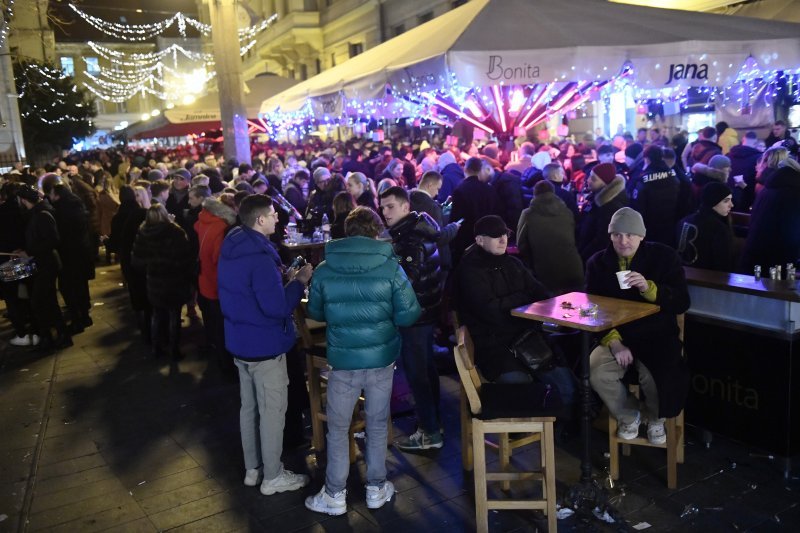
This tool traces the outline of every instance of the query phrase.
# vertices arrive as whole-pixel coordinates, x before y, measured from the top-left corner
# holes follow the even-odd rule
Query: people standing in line
[[[328,431],[327,438],[327,461],[325,483],[319,493],[306,499],[305,504],[309,510],[338,516],[346,512],[346,482],[350,468],[349,453],[349,434],[354,406],[363,389],[366,402],[366,504],[369,509],[378,509],[393,497],[394,485],[387,480],[386,455],[394,366],[401,350],[401,340],[397,328],[412,327],[422,312],[413,288],[400,265],[390,244],[376,239],[384,231],[379,215],[367,207],[359,206],[348,215],[345,224],[346,238],[327,243],[325,253],[326,259],[316,270],[310,289],[308,312],[310,317],[327,323],[327,357],[330,367],[326,410]]]
[[[58,303],[56,288],[56,282],[60,266],[58,251],[60,239],[52,207],[42,199],[38,190],[32,186],[23,185],[17,193],[22,205],[28,212],[27,222],[25,230],[25,250],[14,251],[21,257],[32,257],[36,261],[37,269],[32,281],[30,296],[30,304],[32,315],[40,341],[37,348],[43,351],[66,348],[73,345],[72,339]],[[52,333],[53,328],[58,336],[54,339]]]
[[[261,481],[260,492],[265,495],[300,489],[308,484],[308,476],[285,470],[281,459],[289,380],[286,361],[287,353],[296,342],[293,314],[313,273],[310,265],[287,271],[284,285],[281,261],[269,238],[275,231],[277,216],[271,197],[254,194],[243,199],[238,212],[242,224],[229,232],[223,242],[218,265],[218,289],[225,327],[225,344],[239,372],[241,405],[240,414],[240,428],[245,468],[244,485],[255,486]]]
[[[169,355],[175,362],[183,357],[180,351],[181,325],[181,308],[191,297],[191,279],[196,257],[192,255],[185,231],[178,225],[172,221],[165,207],[160,204],[153,204],[147,211],[144,222],[139,229],[132,249],[132,264],[146,272],[147,297],[152,309],[151,328],[151,352],[156,359],[162,356],[161,340],[164,332],[167,334]]]
[[[729,215],[733,205],[731,189],[725,183],[710,182],[702,190],[700,208],[693,214],[688,216],[679,222],[677,236],[677,251],[684,264],[692,267],[727,272],[734,271],[734,237]]]
[[[591,294],[639,302],[654,303],[660,307],[659,312],[606,332],[590,356],[590,383],[618,422],[617,437],[624,440],[637,439],[641,422],[647,422],[647,438],[652,445],[666,443],[664,419],[677,416],[683,408],[689,387],[689,370],[682,356],[683,349],[676,316],[689,310],[690,302],[687,284],[680,258],[672,248],[656,242],[642,242],[647,232],[642,216],[627,206],[614,213],[608,227],[610,242],[606,249],[591,256],[586,268],[586,291]],[[644,413],[640,412],[638,400],[630,394],[622,379],[631,365],[636,368],[644,399]],[[620,281],[618,272],[628,272]]]
[[[443,287],[437,244],[439,237],[439,226],[428,214],[411,211],[408,193],[403,187],[391,187],[380,196],[381,209],[388,228],[394,250],[416,294],[423,312],[414,324],[400,329],[402,340],[401,357],[405,374],[415,402],[415,409],[418,419],[418,429],[412,435],[395,443],[398,448],[404,451],[414,451],[442,447],[443,443],[439,416],[440,394],[439,376],[433,360],[434,325],[438,319]]]

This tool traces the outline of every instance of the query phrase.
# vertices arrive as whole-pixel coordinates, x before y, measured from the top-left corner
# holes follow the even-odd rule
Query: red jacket
[[[218,299],[217,267],[223,240],[228,229],[236,221],[236,215],[232,209],[215,198],[207,198],[203,203],[203,208],[194,227],[198,237],[199,249],[198,256],[200,267],[198,282],[199,291],[202,296],[209,299]]]

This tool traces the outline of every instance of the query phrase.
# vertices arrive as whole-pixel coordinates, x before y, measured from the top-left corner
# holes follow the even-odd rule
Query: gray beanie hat
[[[711,157],[709,161],[708,166],[714,169],[718,169],[729,168],[732,166],[731,161],[728,157],[718,154]]]
[[[610,221],[608,228],[608,233],[625,233],[645,237],[646,233],[646,229],[641,214],[629,207],[623,207],[614,213]]]

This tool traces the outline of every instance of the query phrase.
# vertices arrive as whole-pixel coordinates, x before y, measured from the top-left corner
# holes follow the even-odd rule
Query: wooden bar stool
[[[626,456],[630,456],[631,446],[645,446],[667,449],[667,485],[669,489],[677,489],[677,464],[684,464],[684,439],[685,435],[684,412],[683,409],[677,416],[665,420],[666,442],[662,444],[651,444],[647,438],[639,437],[629,440],[622,440],[617,437],[618,424],[616,419],[609,414],[608,423],[610,458],[610,477],[615,480],[619,479],[619,445],[622,445],[622,453]],[[682,314],[677,317],[680,332],[679,337],[683,341],[684,315]],[[635,397],[639,399],[639,385],[630,385],[629,390]]]
[[[457,331],[458,344],[454,350],[456,365],[471,410],[472,444],[473,454],[477,531],[488,532],[488,509],[508,510],[513,509],[541,509],[547,515],[549,532],[556,532],[556,495],[553,426],[556,417],[542,416],[529,416],[534,410],[534,384],[497,385],[489,383],[482,383],[475,366],[471,340],[466,329],[462,327]],[[540,439],[541,471],[511,472],[507,461],[500,472],[487,472],[485,434],[508,434],[517,432],[537,434]],[[524,481],[537,480],[541,481],[542,499],[488,499],[487,486],[488,482],[500,482],[507,485],[514,481]],[[513,401],[517,398],[527,398],[531,401]]]

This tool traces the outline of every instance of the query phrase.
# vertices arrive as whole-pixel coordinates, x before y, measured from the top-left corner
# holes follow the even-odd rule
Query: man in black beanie
[[[677,234],[678,252],[684,264],[691,267],[727,272],[731,272],[734,266],[733,249],[733,232],[728,216],[733,206],[731,189],[723,182],[709,182],[702,190],[700,207],[697,211],[680,221]]]

